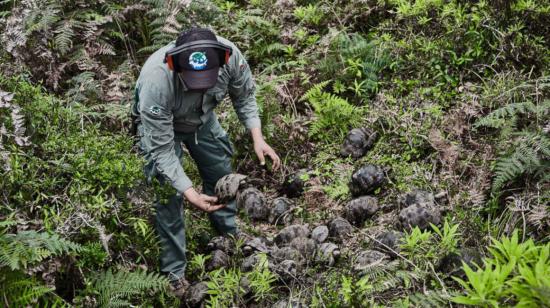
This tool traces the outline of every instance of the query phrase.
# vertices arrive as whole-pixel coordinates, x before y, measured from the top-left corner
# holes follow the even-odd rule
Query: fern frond
[[[39,283],[33,278],[29,277],[18,271],[12,271],[4,269],[0,269],[0,298],[2,299],[2,303],[7,303],[7,307],[23,307],[37,302],[36,300],[53,291],[54,289],[43,285]]]
[[[56,35],[54,40],[57,48],[63,56],[65,54],[72,48],[72,41],[75,35],[72,25],[71,21],[67,20],[59,25],[55,31]]]
[[[57,234],[39,233],[35,231],[23,231],[16,234],[7,234],[0,236],[0,267],[6,266],[13,270],[25,269],[29,264],[33,264],[42,260],[50,256],[71,252],[79,252],[82,248],[79,244],[60,238]]]
[[[517,134],[521,137],[514,143],[515,147],[510,155],[499,158],[495,166],[495,175],[492,188],[494,192],[499,191],[507,183],[515,179],[525,173],[546,173],[542,171],[548,170],[548,159],[550,156],[550,138],[542,134],[528,131],[524,131]]]
[[[505,125],[509,125],[515,122],[514,120],[517,115],[531,113],[536,114],[540,114],[543,110],[545,106],[548,107],[548,103],[544,103],[538,106],[529,100],[525,102],[517,103],[511,103],[493,111],[486,116],[478,120],[474,125],[475,128],[482,126],[494,128],[500,128]]]
[[[149,273],[140,270],[133,272],[120,271],[113,273],[110,269],[94,277],[92,283],[91,292],[99,294],[98,302],[103,307],[113,307],[128,306],[129,304],[125,299],[142,293],[145,291],[157,292],[166,290],[168,283],[166,278],[156,273]]]
[[[424,293],[416,293],[412,294],[408,297],[410,301],[414,307],[448,307],[450,300],[451,296],[450,294],[446,294],[439,290],[431,290]]]

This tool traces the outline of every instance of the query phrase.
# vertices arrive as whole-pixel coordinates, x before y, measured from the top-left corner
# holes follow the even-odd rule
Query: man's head
[[[220,53],[225,52],[219,48],[202,46],[198,46],[187,49],[178,54],[177,59],[178,65],[180,69],[179,73],[182,79],[188,88],[192,90],[203,90],[213,87],[216,83],[220,67],[224,65],[225,55]],[[213,32],[204,28],[193,28],[182,32],[176,41],[176,48],[196,41],[209,41],[213,43],[218,43],[217,39]]]

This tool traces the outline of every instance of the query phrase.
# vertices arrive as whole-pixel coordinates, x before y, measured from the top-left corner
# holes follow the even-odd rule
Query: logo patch
[[[208,60],[205,52],[193,52],[189,57],[189,63],[194,70],[203,70],[206,68]]]
[[[160,112],[161,111],[159,107],[157,106],[151,106],[149,109],[152,114],[154,115],[158,115]]]

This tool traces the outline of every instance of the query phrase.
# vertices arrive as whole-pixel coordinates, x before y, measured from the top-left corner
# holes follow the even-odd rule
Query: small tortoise
[[[334,219],[329,223],[329,235],[333,238],[337,240],[341,241],[351,234],[353,231],[353,227],[346,219],[339,217],[338,217]]]
[[[350,190],[354,196],[359,196],[368,194],[373,192],[384,184],[386,183],[386,178],[385,173],[382,167],[370,164],[368,164],[356,170],[352,175],[350,186]]]
[[[463,277],[465,274],[463,268],[463,262],[472,268],[483,265],[482,258],[481,254],[478,249],[470,247],[466,247],[461,249],[456,253],[452,252],[441,258],[436,269],[440,272],[442,272],[450,276],[454,276]]]
[[[224,204],[236,198],[238,190],[243,188],[246,184],[247,176],[241,174],[231,173],[233,174],[228,174],[219,179],[215,187],[215,193],[218,198],[218,204]]]
[[[313,258],[315,254],[317,247],[317,243],[312,239],[310,238],[298,237],[293,239],[290,243],[290,247],[295,249],[307,260],[309,260]]]
[[[249,256],[256,252],[268,253],[272,250],[271,249],[268,242],[265,238],[259,237],[255,237],[245,242],[242,248],[243,253],[245,256]]]
[[[192,307],[200,307],[202,302],[206,299],[208,288],[207,283],[205,282],[198,282],[189,287],[185,293],[184,299],[187,306]]]
[[[321,244],[318,249],[316,257],[316,261],[323,264],[327,264],[329,266],[333,266],[339,257],[341,253],[337,245],[333,243],[327,242]]]
[[[253,270],[259,264],[261,260],[261,258],[259,254],[253,254],[243,259],[241,266],[241,268],[240,266],[242,272],[249,272]]]
[[[304,190],[305,182],[308,176],[308,171],[305,169],[301,169],[296,172],[287,176],[283,184],[283,192],[290,198],[294,198],[298,197],[302,194]]]
[[[285,260],[291,260],[295,262],[297,263],[295,264],[303,264],[305,260],[301,253],[297,250],[294,248],[290,247],[286,246],[288,247],[284,247],[276,249],[272,252],[272,256],[275,261],[279,263]]]
[[[402,207],[407,207],[415,204],[425,206],[435,206],[435,199],[434,195],[430,192],[423,190],[416,189],[402,195],[399,199],[399,202]]]
[[[329,231],[327,226],[323,225],[319,226],[318,226],[312,230],[311,234],[311,238],[317,242],[318,243],[322,243],[327,239],[329,235]]]
[[[378,202],[376,198],[371,196],[363,196],[358,198],[351,200],[346,206],[344,210],[344,215],[354,226],[361,227],[367,219],[375,214],[378,209]]]
[[[368,150],[372,148],[377,138],[378,134],[368,128],[364,127],[362,128],[356,128],[349,131],[340,150],[340,154],[345,157],[350,156],[355,159],[359,158],[366,154]]]
[[[293,239],[301,237],[307,238],[310,233],[309,228],[305,225],[291,225],[282,229],[276,236],[274,240],[278,247],[282,247],[289,244]]]
[[[269,217],[269,223],[277,225],[285,225],[289,224],[292,220],[292,210],[294,206],[294,202],[288,198],[282,197],[272,199],[270,212]]]
[[[400,251],[400,247],[404,234],[400,232],[391,231],[387,231],[380,234],[375,237],[376,241],[375,240],[373,244],[373,248],[379,251],[386,253],[395,258]]]
[[[440,210],[434,206],[431,207],[414,204],[401,210],[399,214],[399,221],[402,228],[407,229],[411,229],[415,227],[425,230],[429,228],[430,224],[439,225],[442,219]]]
[[[230,262],[230,258],[224,251],[220,250],[216,250],[212,252],[211,257],[209,261],[206,266],[207,271],[211,271],[228,266]]]
[[[274,269],[275,273],[279,275],[279,276],[282,281],[286,281],[288,282],[293,280],[296,279],[298,270],[298,264],[293,260],[291,260],[287,259],[282,261],[274,267]]]
[[[241,191],[237,195],[237,204],[239,208],[244,208],[245,211],[250,218],[250,219],[259,221],[263,220],[267,220],[269,215],[269,209],[266,203],[266,199],[263,193],[257,189],[253,187],[248,187]]]
[[[374,250],[363,250],[356,256],[353,267],[353,270],[360,273],[365,272],[367,269],[376,267],[384,264],[388,262],[388,256],[381,252]]]
[[[226,253],[227,254],[232,255],[234,252],[235,248],[235,244],[233,240],[228,237],[224,236],[217,236],[212,238],[206,247],[207,251],[211,252],[216,250],[220,250]]]

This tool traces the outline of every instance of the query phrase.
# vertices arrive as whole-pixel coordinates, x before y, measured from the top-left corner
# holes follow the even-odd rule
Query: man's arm
[[[254,145],[254,149],[260,161],[261,165],[265,165],[265,155],[269,156],[273,161],[273,168],[278,169],[280,165],[280,159],[276,153],[264,140],[261,130],[261,123],[255,96],[256,86],[249,66],[239,49],[235,47],[233,50],[233,55],[230,59],[229,68],[231,75],[231,79],[229,83],[229,94],[233,103],[234,108],[240,121],[250,130]]]
[[[169,180],[172,186],[181,194],[192,186],[192,182],[185,173],[179,159],[176,154],[175,149],[173,125],[173,116],[169,100],[166,95],[167,88],[161,88],[151,83],[141,84],[139,91],[139,106],[140,115],[143,128],[143,136],[141,136],[141,141],[146,150],[150,154],[156,168],[165,178]]]

